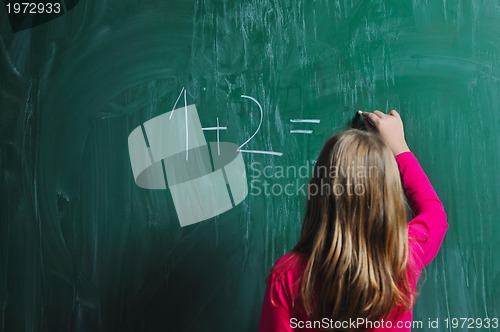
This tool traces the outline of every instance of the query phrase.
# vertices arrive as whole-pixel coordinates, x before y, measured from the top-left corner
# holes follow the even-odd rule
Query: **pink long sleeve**
[[[289,304],[293,301],[289,297],[289,292],[283,284],[283,279],[279,277],[276,273],[272,273],[269,277],[261,313],[261,318],[259,332],[290,332],[294,330],[290,327],[291,309]]]
[[[406,196],[414,217],[408,224],[408,231],[409,241],[420,261],[422,267],[428,264],[436,255],[441,245],[448,226],[443,205],[437,195],[415,156],[412,152],[405,152],[396,156],[396,160],[398,164]]]

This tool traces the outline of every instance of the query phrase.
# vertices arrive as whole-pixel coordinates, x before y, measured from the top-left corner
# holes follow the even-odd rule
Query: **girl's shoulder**
[[[303,270],[307,261],[307,257],[302,254],[294,252],[290,252],[278,259],[274,265],[271,272],[273,274],[280,277],[289,276],[296,276],[300,274]]]

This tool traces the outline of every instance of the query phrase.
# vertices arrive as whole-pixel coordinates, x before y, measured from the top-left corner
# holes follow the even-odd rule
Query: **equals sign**
[[[306,123],[319,124],[321,120],[317,119],[290,119],[290,122],[293,123]],[[311,134],[314,132],[311,130],[290,130],[290,133],[295,134]]]

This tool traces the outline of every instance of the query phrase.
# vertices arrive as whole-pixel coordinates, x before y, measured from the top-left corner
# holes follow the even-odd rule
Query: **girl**
[[[422,270],[437,254],[447,229],[446,215],[442,204],[417,160],[406,144],[401,118],[395,110],[387,114],[376,111],[361,113],[369,132],[352,129],[339,134],[327,141],[318,158],[308,189],[308,200],[300,239],[291,252],[278,260],[270,273],[262,309],[259,331],[410,331],[412,326],[412,310],[415,300],[416,285]],[[405,194],[414,218],[407,224],[405,202]]]

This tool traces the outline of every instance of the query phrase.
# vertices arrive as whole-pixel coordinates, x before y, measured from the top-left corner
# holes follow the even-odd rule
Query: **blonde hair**
[[[301,283],[299,298],[307,314],[314,319],[331,318],[338,321],[361,318],[373,321],[386,317],[396,306],[408,311],[413,306],[414,296],[407,276],[408,242],[405,200],[397,164],[390,149],[378,134],[352,129],[341,133],[328,140],[320,153],[309,184],[307,206],[300,240],[292,251],[306,255],[307,261]]]

